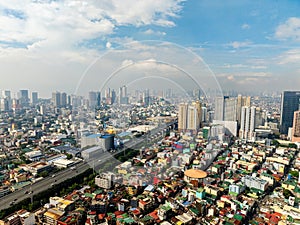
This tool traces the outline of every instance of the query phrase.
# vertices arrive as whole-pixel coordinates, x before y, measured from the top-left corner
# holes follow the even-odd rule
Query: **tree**
[[[69,160],[73,158],[73,155],[72,154],[68,154],[67,152],[66,156],[67,154],[67,159]]]
[[[49,175],[48,171],[43,171],[39,173],[38,176],[45,178],[46,177]]]
[[[292,143],[291,142],[288,146],[289,148],[293,148],[297,149],[298,147],[296,144]]]
[[[293,196],[293,195],[290,190],[286,189],[284,189],[283,192],[284,197],[287,199],[291,196]]]
[[[292,175],[291,176],[298,178],[299,174],[299,172],[294,170],[295,171],[292,171],[288,172]]]

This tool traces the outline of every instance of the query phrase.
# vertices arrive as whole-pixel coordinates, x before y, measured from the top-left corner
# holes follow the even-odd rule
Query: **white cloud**
[[[229,46],[233,47],[234,49],[243,48],[241,47],[246,47],[252,44],[253,43],[249,41],[241,42],[236,41],[229,43]]]
[[[248,29],[250,29],[250,25],[245,23],[246,24],[244,24],[240,27],[245,30]]]
[[[181,0],[155,0],[151,1],[145,0],[92,0],[88,1],[74,0],[12,0],[6,1],[2,0],[0,4],[0,63],[2,83],[1,81],[0,88],[4,88],[20,86],[24,88],[38,88],[44,95],[48,95],[47,90],[58,89],[55,85],[60,86],[67,91],[72,90],[81,75],[90,64],[105,51],[113,46],[133,41],[130,37],[120,37],[116,36],[119,26],[131,26],[140,27],[145,25],[164,26],[174,26],[173,20],[181,9]]]
[[[248,66],[247,65],[239,64],[225,64],[221,67],[228,69],[233,68],[247,68]]]
[[[112,43],[108,42],[106,44],[106,48],[110,49],[112,45],[110,44]]]
[[[157,31],[155,31],[151,29],[148,29],[142,33],[145,33],[143,34],[150,35],[164,36],[167,34],[165,32]]]
[[[133,64],[134,63],[133,60],[131,60],[125,59],[127,60],[122,61],[121,65],[123,66],[121,67],[125,67]]]
[[[234,76],[233,75],[229,75],[228,74],[227,79],[233,81],[234,80]]]
[[[177,14],[181,9],[181,4],[182,0],[168,0],[162,1],[158,0],[150,1],[146,0],[142,1],[128,0],[107,0],[99,1],[95,0],[91,1],[31,1],[27,0],[21,1],[12,0],[12,1],[0,3],[1,12],[5,9],[17,12],[21,12],[24,18],[15,17],[4,13],[0,14],[0,42],[10,42],[13,47],[14,43],[27,43],[31,44],[40,41],[46,40],[43,44],[60,46],[63,45],[71,46],[86,40],[92,39],[114,33],[115,27],[122,25],[128,25],[139,26],[148,25],[171,26],[175,25],[171,19],[177,16]]]
[[[278,58],[278,64],[281,65],[288,64],[292,64],[299,65],[300,63],[300,49],[292,49],[290,50],[289,50],[281,54]]]
[[[296,41],[300,41],[300,18],[294,17],[290,17],[292,18],[287,19],[284,23],[279,25],[276,30],[275,35],[276,38],[279,39],[284,40],[288,40],[288,39]]]

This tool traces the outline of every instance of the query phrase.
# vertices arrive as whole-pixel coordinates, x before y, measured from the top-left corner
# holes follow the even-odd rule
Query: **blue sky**
[[[65,90],[71,94],[87,69],[96,58],[127,43],[149,40],[165,41],[179,45],[199,55],[211,69],[224,90],[253,91],[274,90],[300,89],[300,1],[292,0],[245,1],[237,0],[224,1],[220,0],[151,0],[105,0],[101,1],[93,0],[88,1],[38,0],[10,1],[0,0],[0,56],[1,80],[0,89],[6,89],[17,90],[23,88],[39,91],[42,96],[49,96],[53,90]],[[109,62],[105,65],[117,66],[113,62]],[[99,84],[106,77],[99,77]],[[101,73],[105,74],[106,68],[102,68]],[[130,54],[126,60],[131,60]]]

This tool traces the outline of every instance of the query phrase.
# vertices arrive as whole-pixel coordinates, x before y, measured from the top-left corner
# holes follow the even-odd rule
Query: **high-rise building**
[[[119,104],[128,104],[128,99],[127,88],[125,85],[119,88]]]
[[[111,93],[111,104],[114,104],[116,101],[116,93],[114,89],[113,89]]]
[[[202,116],[201,121],[201,122],[205,122],[203,123],[207,122],[207,112],[208,112],[206,107],[203,106],[202,109],[202,113],[201,118]]]
[[[38,92],[32,92],[31,102],[33,106],[34,105],[37,104],[38,100]]]
[[[146,89],[143,93],[143,102],[145,106],[149,106],[151,103],[150,93],[149,89]]]
[[[58,92],[53,92],[52,95],[52,102],[54,106],[58,108],[65,107],[68,105],[69,100],[67,94],[63,92],[63,93],[56,91]]]
[[[195,133],[200,127],[201,118],[202,108],[201,110],[201,105],[199,101],[195,101],[197,102],[193,102],[192,104],[182,103],[179,105],[178,124],[178,129],[181,131],[190,131]]]
[[[89,105],[91,108],[96,108],[94,107],[99,106],[98,103],[99,99],[98,98],[100,93],[99,92],[91,91],[90,91],[88,95]]]
[[[293,126],[293,122],[294,112],[299,110],[300,102],[300,91],[285,91],[282,93],[281,102],[281,113],[280,126],[280,130],[282,134],[286,134],[288,133],[288,129]]]
[[[186,129],[187,125],[187,121],[186,117],[187,119],[188,104],[186,103],[182,103],[179,105],[178,122],[178,130],[181,131]]]
[[[300,142],[300,111],[296,111],[294,112],[293,125],[292,138],[292,142]]]
[[[251,107],[243,106],[241,109],[241,125],[239,133],[240,138],[245,139],[251,141],[255,141],[255,135],[256,137],[255,130],[255,125],[256,109],[255,107]]]
[[[52,95],[52,102],[55,107],[60,107],[61,105],[61,93],[59,92],[53,92]]]
[[[238,99],[226,96],[225,96],[223,97],[217,97],[215,101],[215,111],[214,118],[215,120],[224,121],[236,121],[237,119],[237,100]]]
[[[241,110],[243,106],[250,107],[251,105],[251,100],[250,96],[246,96],[238,95],[237,100],[237,106],[236,110],[237,116],[238,125],[240,125],[241,121]]]
[[[67,105],[67,94],[63,92],[62,94],[61,92],[61,97],[60,95],[61,99],[60,101],[61,105],[59,106],[63,107],[66,107]]]
[[[1,98],[0,101],[0,111],[8,111],[9,109],[9,100],[6,98]]]
[[[3,90],[5,91],[2,91],[2,97],[5,98],[11,99],[11,91],[7,90]]]
[[[21,106],[23,107],[27,107],[29,104],[29,97],[28,90],[20,90],[20,98],[19,98]]]

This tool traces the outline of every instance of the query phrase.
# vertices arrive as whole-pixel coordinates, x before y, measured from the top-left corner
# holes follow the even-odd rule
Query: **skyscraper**
[[[21,106],[23,107],[27,107],[29,104],[29,99],[28,90],[20,90],[20,98],[19,98]]]
[[[125,85],[119,88],[119,104],[128,104],[127,88]]]
[[[52,95],[52,102],[55,107],[60,107],[61,105],[61,93],[59,92],[53,92]]]
[[[38,92],[32,92],[32,96],[31,101],[32,105],[33,105],[37,104],[38,100]]]
[[[150,91],[151,90],[147,89],[143,92],[143,102],[145,106],[149,106],[151,103]]]
[[[222,97],[217,97],[215,101],[215,112],[214,117],[215,115],[215,120],[224,121],[236,121],[237,119],[237,99],[226,96]]]
[[[8,111],[9,109],[9,102],[8,98],[1,98],[0,101],[0,109],[1,113],[3,111]]]
[[[180,131],[185,130],[187,126],[187,122],[186,117],[187,119],[188,104],[186,103],[182,103],[179,105],[178,122],[178,130]]]
[[[293,125],[292,140],[294,142],[300,142],[300,111],[296,111],[294,112]]]
[[[5,91],[2,91],[2,97],[5,98],[11,99],[11,91],[7,90],[3,90]]]
[[[95,107],[97,104],[97,99],[98,97],[97,92],[93,91],[91,91],[88,93],[88,97],[89,103],[90,108],[95,108]]]
[[[63,92],[62,94],[61,92],[61,97],[60,95],[61,99],[60,101],[61,105],[59,106],[63,107],[66,107],[67,105],[67,94]]]
[[[282,93],[281,102],[281,113],[280,126],[280,130],[282,134],[286,134],[288,133],[288,129],[293,126],[293,122],[294,112],[300,109],[299,107],[300,103],[300,91],[285,91]]]
[[[114,104],[116,100],[116,93],[114,89],[111,91],[111,104]]]
[[[256,108],[254,107],[243,106],[241,109],[241,125],[239,133],[240,138],[252,141],[256,140],[255,139],[255,122],[256,112]]]
[[[200,128],[201,116],[202,111],[200,102],[198,101],[194,102],[192,104],[182,103],[179,105],[178,124],[178,129],[181,131],[190,131],[194,133]]]
[[[238,95],[237,100],[237,106],[236,110],[237,116],[238,125],[240,125],[241,121],[241,110],[243,106],[245,106],[250,107],[251,105],[251,100],[250,96],[246,96]]]

